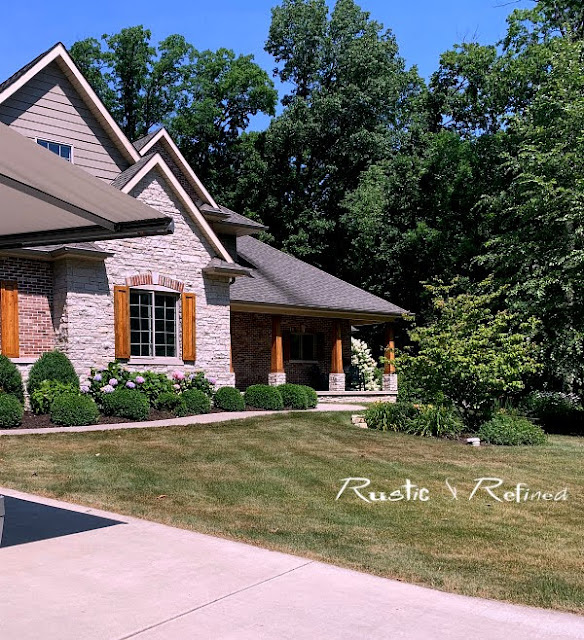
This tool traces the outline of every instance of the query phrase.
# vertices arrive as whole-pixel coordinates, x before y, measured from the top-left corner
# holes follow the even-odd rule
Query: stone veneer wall
[[[252,384],[267,384],[270,370],[272,329],[272,316],[268,314],[232,312],[231,317],[232,345],[232,356],[237,388],[243,389]],[[333,319],[302,316],[290,316],[282,315],[282,331],[301,332],[303,325],[306,333],[323,333],[323,344],[317,355],[319,360],[314,364],[285,361],[284,366],[287,383],[307,384],[316,388],[328,389],[328,376],[330,369],[332,350]],[[344,366],[348,366],[350,358],[350,322],[342,320],[342,325]]]
[[[230,320],[228,279],[203,277],[202,269],[215,253],[161,176],[153,171],[137,185],[131,195],[174,219],[175,231],[172,235],[107,241],[97,243],[105,250],[114,254],[103,263],[71,259],[61,266],[55,280],[55,297],[61,309],[59,344],[71,359],[81,376],[86,374],[91,366],[102,366],[114,359],[113,286],[126,284],[126,277],[153,271],[184,283],[184,291],[196,293],[197,362],[184,365],[181,359],[181,317],[179,312],[177,359],[173,361],[153,359],[146,362],[129,361],[125,364],[131,369],[148,369],[169,372],[178,368],[186,371],[200,370],[217,379],[219,385],[233,384],[233,376],[230,372]]]
[[[0,262],[0,280],[16,281],[18,286],[19,333],[20,358],[34,358],[55,347],[55,332],[51,310],[53,302],[53,265],[48,262],[12,257],[1,257]]]

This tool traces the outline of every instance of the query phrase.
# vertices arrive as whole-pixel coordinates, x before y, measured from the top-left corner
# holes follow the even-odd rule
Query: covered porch
[[[397,394],[397,377],[393,363],[395,345],[394,318],[366,318],[361,315],[305,309],[296,311],[280,309],[268,310],[253,309],[241,310],[232,306],[231,318],[232,370],[235,375],[236,386],[243,390],[252,384],[264,384],[277,385],[286,383],[305,384],[315,388],[323,402],[345,402],[349,400],[363,402],[393,400]],[[384,323],[384,349],[387,360],[384,370],[382,387],[378,392],[349,389],[348,371],[351,363],[351,336],[352,326],[364,324]]]

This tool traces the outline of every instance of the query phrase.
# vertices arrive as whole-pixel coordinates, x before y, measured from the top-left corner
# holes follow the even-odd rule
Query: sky
[[[5,79],[37,55],[60,40],[67,46],[80,39],[115,33],[124,27],[142,24],[151,30],[155,42],[173,33],[181,34],[198,49],[232,48],[236,53],[253,54],[257,62],[271,74],[275,62],[263,49],[269,27],[272,8],[279,0],[120,0],[28,0],[24,2],[10,2],[4,0],[0,30],[0,80]],[[516,7],[527,7],[534,4],[527,0],[390,0],[360,0],[358,4],[386,27],[393,31],[408,66],[416,65],[421,75],[427,79],[437,67],[440,54],[461,41],[475,40],[484,44],[496,42],[505,34],[507,15]],[[255,119],[254,128],[263,123],[263,119]]]

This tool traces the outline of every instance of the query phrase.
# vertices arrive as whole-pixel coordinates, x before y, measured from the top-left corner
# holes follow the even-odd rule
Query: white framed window
[[[290,333],[290,360],[298,362],[317,362],[317,353],[316,334],[306,333]]]
[[[132,357],[160,357],[173,358],[177,356],[177,316],[178,294],[136,289],[130,289],[130,341]]]
[[[73,160],[72,155],[72,146],[43,139],[37,138],[37,144],[45,148],[46,148],[60,157],[70,162],[74,161]]]

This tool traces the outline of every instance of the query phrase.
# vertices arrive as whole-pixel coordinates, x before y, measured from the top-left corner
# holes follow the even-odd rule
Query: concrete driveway
[[[13,513],[29,514],[33,525],[7,527],[7,546],[0,548],[0,636],[1,640],[123,640],[264,639],[356,640],[365,639],[497,640],[584,639],[584,617],[575,616],[443,593],[184,530],[1,489],[0,493],[12,497]],[[48,530],[43,522],[47,518],[63,522]]]

